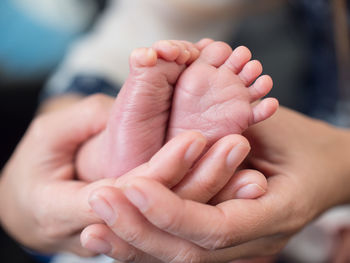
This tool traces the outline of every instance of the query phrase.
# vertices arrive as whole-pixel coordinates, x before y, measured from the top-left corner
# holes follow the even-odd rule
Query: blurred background
[[[0,116],[1,120],[0,139],[0,168],[4,165],[34,115],[40,101],[53,96],[61,96],[66,92],[76,91],[85,94],[90,94],[95,91],[94,86],[105,87],[99,90],[105,91],[107,86],[115,89],[122,84],[127,75],[128,69],[127,58],[133,48],[151,45],[154,41],[162,39],[184,39],[197,42],[201,37],[210,37],[228,42],[233,48],[239,45],[245,45],[251,49],[254,58],[262,62],[265,74],[270,74],[274,81],[274,87],[269,96],[277,97],[281,104],[318,118],[343,126],[348,126],[350,113],[349,99],[349,1],[343,0],[172,0],[0,0]],[[0,259],[7,258],[11,255],[11,262],[35,262],[17,244],[1,232],[0,247]]]

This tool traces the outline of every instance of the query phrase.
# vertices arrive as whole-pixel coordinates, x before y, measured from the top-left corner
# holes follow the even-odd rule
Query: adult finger
[[[156,257],[164,262],[226,262],[237,259],[252,257],[272,255],[279,251],[284,245],[287,239],[286,237],[278,235],[269,236],[231,247],[227,247],[222,249],[202,249],[192,243],[182,239],[174,235],[169,235],[148,222],[142,215],[125,197],[120,189],[112,188],[102,188],[94,192],[90,200],[90,203],[95,212],[100,215],[111,228],[118,237],[111,235],[112,234],[106,226],[102,229],[93,229],[92,233],[96,238],[96,233],[102,232],[102,235],[97,234],[97,239],[109,242],[107,255],[123,261],[127,258],[129,262],[158,262],[146,255],[147,254]],[[129,242],[132,246],[128,245]],[[109,251],[114,250],[114,252]]]
[[[209,150],[200,160],[188,175],[178,184],[172,190],[182,198],[196,201],[206,203],[222,189],[227,183],[235,172],[237,168],[247,155],[250,149],[249,143],[242,135],[229,135],[219,140]]]
[[[80,144],[92,136],[98,133],[104,129],[114,100],[110,97],[103,95],[94,95],[77,103],[72,106],[59,111],[57,111],[39,116],[33,123],[30,128],[32,132],[36,137],[39,142],[44,138],[50,143],[51,147],[61,149],[65,147],[64,151],[70,150],[75,151]]]
[[[193,242],[202,247],[209,249],[216,249],[239,244],[250,240],[259,238],[265,235],[270,235],[274,233],[277,227],[273,224],[272,219],[279,219],[278,214],[274,209],[275,201],[270,198],[270,202],[264,201],[267,197],[254,200],[229,200],[214,207],[209,205],[202,204],[188,200],[183,200],[174,193],[157,182],[143,178],[130,178],[129,182],[124,188],[124,193],[130,202],[134,204],[150,222],[159,228],[167,232]]]
[[[219,193],[210,200],[210,204],[216,205],[225,201],[233,199],[254,199],[258,198],[262,196],[266,193],[268,189],[267,180],[265,176],[260,172],[255,170],[245,169],[238,172],[232,176],[225,186],[221,189]]]
[[[116,186],[121,186],[131,177],[139,176],[153,179],[161,183],[167,187],[170,188],[179,183],[187,173],[204,149],[207,141],[204,136],[197,132],[193,131],[188,131],[180,134],[171,140],[154,155],[149,162],[136,168],[123,176],[118,178]]]
[[[122,186],[128,178],[136,176],[144,176],[159,181],[168,187],[175,185],[184,176],[205,147],[206,141],[205,137],[199,133],[190,131],[181,134],[170,141],[147,163],[143,164],[121,177],[104,179],[88,184],[84,182],[78,181],[55,180],[48,184],[46,181],[38,180],[36,186],[37,188],[35,200],[37,214],[37,218],[41,220],[41,223],[50,235],[56,236],[62,233],[73,232],[83,228],[90,224],[102,222],[92,211],[88,201],[89,197],[93,191],[103,186]],[[47,218],[53,219],[49,222]],[[50,196],[50,198],[45,197]]]
[[[81,242],[83,247],[99,254],[104,254],[110,257],[123,262],[158,262],[157,259],[137,249],[113,233],[111,229],[107,225],[103,224],[95,224],[89,226],[82,231],[81,236]]]
[[[37,204],[38,218],[44,219],[42,223],[49,232],[55,235],[69,231],[76,231],[90,224],[100,222],[100,219],[92,212],[88,202],[89,197],[93,191],[103,186],[122,186],[127,179],[137,176],[144,176],[159,181],[170,188],[183,178],[205,147],[206,141],[205,137],[199,133],[190,131],[181,134],[170,141],[148,162],[136,168],[118,179],[110,178],[97,181],[89,184],[79,181],[53,181],[48,185],[46,181],[38,180],[37,187],[35,204]],[[46,218],[53,218],[52,222],[45,221]],[[50,196],[49,199],[44,197]]]
[[[202,250],[189,242],[167,233],[156,227],[149,222],[142,215],[125,197],[122,191],[119,189],[111,187],[105,187],[95,191],[90,200],[90,204],[94,211],[104,220],[117,236],[121,238],[126,242],[146,253],[154,255],[160,260],[164,262],[179,262],[176,258],[183,258],[183,253],[187,253],[189,250],[198,251]],[[130,262],[146,262],[141,260],[144,254],[134,250]]]
[[[89,197],[94,190],[106,185],[115,185],[115,179],[110,179],[105,179],[89,184],[78,181],[65,181],[53,180],[50,182],[42,182],[38,180],[32,189],[33,193],[33,212],[37,222],[45,235],[52,239],[61,239],[68,235],[72,235],[80,231],[88,225],[95,223],[102,222],[100,218],[95,215],[88,202]]]
[[[202,50],[209,45],[215,41],[212,39],[206,38],[204,38],[202,39],[196,43],[195,42],[195,46],[201,51]]]

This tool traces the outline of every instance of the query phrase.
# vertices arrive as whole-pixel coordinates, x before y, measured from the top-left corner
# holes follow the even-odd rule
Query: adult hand
[[[149,162],[144,164],[122,177],[117,183],[115,179],[105,179],[89,184],[85,182],[75,180],[75,156],[80,145],[104,129],[114,99],[99,95],[91,97],[63,110],[53,112],[39,116],[31,125],[13,155],[4,168],[0,181],[0,217],[3,227],[18,241],[29,248],[43,252],[52,253],[59,251],[69,251],[85,256],[90,256],[96,254],[80,246],[79,238],[81,230],[89,224],[103,223],[93,212],[88,203],[88,198],[94,190],[104,186],[110,186],[121,185],[123,181],[132,176],[142,176],[156,180],[170,186],[177,185],[178,191],[184,196],[190,192],[193,198],[200,201],[206,201],[228,181],[232,173],[249,151],[249,144],[242,136],[231,136],[220,142],[209,152],[187,178],[188,183],[179,183],[203,150],[207,141],[203,136],[195,132],[189,132],[179,136],[169,143],[155,156]],[[237,191],[251,180],[255,182],[255,175],[242,177],[241,182],[237,181],[236,194],[243,198],[250,198],[249,194],[260,195],[265,192]],[[209,188],[209,193],[199,193],[194,186],[199,180],[206,186],[216,186]],[[218,181],[208,176],[203,179],[200,175],[212,174],[221,174]],[[94,245],[104,249],[99,241],[95,239]],[[266,188],[266,182],[262,179],[261,185]],[[229,153],[231,157],[226,161],[227,157]],[[234,147],[235,151],[230,154]]]
[[[92,255],[92,253],[82,248],[79,241],[79,231],[88,224],[99,221],[90,210],[87,200],[90,190],[102,184],[99,182],[94,185],[90,185],[74,180],[75,171],[74,164],[74,156],[80,144],[92,136],[104,129],[113,100],[114,99],[100,95],[91,97],[64,110],[41,115],[34,120],[12,156],[3,170],[0,180],[0,210],[1,223],[10,234],[21,243],[29,248],[48,253],[62,250],[71,251],[83,255]]]
[[[266,178],[259,172],[248,170],[241,170],[232,180],[231,178],[237,168],[249,152],[249,145],[246,139],[239,135],[230,135],[223,138],[211,147],[207,153],[193,166],[194,163],[202,153],[206,144],[206,139],[200,134],[196,132],[186,132],[179,135],[170,141],[148,162],[134,169],[116,180],[115,184],[97,189],[90,197],[90,204],[96,213],[110,225],[111,225],[119,214],[128,214],[130,209],[125,204],[126,199],[120,196],[118,188],[125,187],[131,178],[146,178],[157,182],[165,187],[181,198],[186,198],[202,203],[206,203],[221,190],[230,179],[232,188],[231,196],[235,198],[257,198],[266,192]],[[84,229],[81,238],[83,246],[99,253],[103,253],[123,261],[133,261],[135,256],[139,262],[158,262],[155,257],[142,252],[142,247],[135,247],[113,233],[109,227],[104,224],[93,224]],[[130,231],[129,227],[133,228],[135,232],[141,231],[143,233],[140,239],[146,239],[141,241],[145,246],[154,246],[171,251],[172,247],[165,247],[161,245],[162,239],[155,239],[147,244],[147,227],[143,230],[144,224],[138,223],[138,217],[128,217],[130,226],[119,225],[118,228],[125,233]],[[118,215],[112,210],[115,206],[119,207]]]
[[[258,199],[252,200],[232,200],[232,186],[229,182],[225,188],[211,200],[212,205],[207,205],[181,198],[159,182],[146,178],[130,177],[121,189],[111,189],[106,195],[98,190],[93,196],[104,199],[109,205],[109,220],[100,214],[121,240],[136,248],[129,255],[130,262],[153,262],[154,258],[164,262],[224,262],[244,258],[272,255],[280,251],[291,237],[306,224],[330,207],[340,204],[350,202],[348,187],[350,183],[350,166],[348,160],[350,148],[350,136],[348,131],[337,129],[322,122],[316,121],[286,109],[281,109],[270,119],[251,128],[246,134],[253,146],[249,161],[250,166],[259,170],[268,176],[268,193]],[[116,242],[112,244],[114,257],[118,259],[118,249],[125,249]],[[155,257],[148,261],[144,254]]]

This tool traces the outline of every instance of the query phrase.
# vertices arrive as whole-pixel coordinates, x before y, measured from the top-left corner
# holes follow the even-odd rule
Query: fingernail
[[[261,196],[266,193],[266,190],[259,185],[257,184],[249,184],[244,186],[237,191],[235,195],[235,198],[242,199],[255,199]]]
[[[89,200],[89,203],[92,208],[97,215],[106,222],[110,226],[114,224],[117,218],[117,214],[112,208],[106,200],[97,195],[93,195]]]
[[[128,187],[124,189],[124,193],[128,200],[134,205],[142,212],[146,211],[148,208],[148,204],[147,199],[144,195],[143,193],[142,193],[137,189],[133,187]]]
[[[241,143],[239,144],[234,146],[227,156],[227,167],[230,169],[235,169],[240,163],[240,161],[245,157],[242,157],[242,156],[244,152],[244,148],[246,148],[246,145]]]
[[[112,246],[106,241],[99,238],[94,237],[90,236],[86,242],[82,244],[83,246],[93,252],[100,254],[107,254],[111,252],[112,250]]]
[[[201,153],[204,147],[205,141],[202,139],[198,138],[193,142],[192,143],[187,150],[184,157],[185,161],[190,162],[194,162],[198,157]]]

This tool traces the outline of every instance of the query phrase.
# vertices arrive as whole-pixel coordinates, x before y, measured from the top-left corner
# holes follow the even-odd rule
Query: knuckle
[[[204,179],[198,181],[198,186],[197,188],[201,190],[201,194],[202,194],[210,199],[212,197],[217,193],[218,189],[217,178],[214,177],[216,176],[207,176],[206,178],[202,178]],[[209,200],[204,200],[207,201]]]
[[[222,235],[213,233],[210,237],[208,237],[204,240],[201,241],[202,246],[208,250],[215,250],[232,246],[232,245],[234,241],[231,235]]]
[[[135,251],[135,250],[131,251],[126,255],[126,256],[119,260],[123,260],[122,261],[127,263],[131,262],[129,263],[136,262],[143,262],[139,260],[138,261],[138,257]]]
[[[160,229],[171,232],[175,231],[179,228],[181,220],[181,213],[164,213],[160,219],[159,217],[159,220],[157,224]]]
[[[124,239],[128,242],[132,244],[139,244],[143,240],[147,240],[147,239],[142,228],[135,228],[131,229],[129,228],[128,230],[127,228],[123,234],[123,239]]]
[[[217,238],[215,242],[210,245],[210,244],[207,245],[208,249],[212,250],[216,250],[216,249],[228,247],[231,243],[231,240],[227,240],[229,239],[225,237],[223,239],[222,237],[220,238],[221,237]]]
[[[44,239],[51,240],[55,240],[61,238],[62,234],[60,227],[57,226],[50,221],[52,220],[46,220],[40,219],[39,223],[39,227],[40,237],[41,235]]]
[[[202,257],[200,252],[192,247],[190,247],[180,251],[173,259],[168,262],[173,263],[181,263],[185,262],[192,263],[201,263],[202,261]]]
[[[34,212],[34,219],[38,227],[39,236],[46,240],[56,240],[61,238],[64,237],[65,233],[62,228],[62,225],[58,223],[56,216],[52,216],[54,215],[51,210],[49,205],[44,201],[40,202],[36,202],[37,204],[36,208]]]
[[[304,202],[299,202],[295,200],[291,200],[290,202],[287,202],[286,209],[283,209],[283,211],[288,211],[288,212],[284,214],[284,219],[279,221],[284,223],[280,226],[279,233],[285,235],[290,235],[294,234],[299,231],[299,230],[305,226],[309,220],[310,216],[310,210],[306,205],[302,204]]]
[[[123,249],[120,249],[117,244],[112,244],[112,251],[109,253],[105,255],[107,255],[113,258],[121,261],[126,263],[131,262],[145,262],[142,260],[141,259],[144,253],[136,251],[136,248],[129,246],[127,250]]]
[[[204,237],[198,244],[205,249],[213,251],[214,250],[226,248],[231,246],[240,244],[243,242],[243,238],[242,233],[246,233],[244,227],[239,228],[238,226],[235,227],[235,231],[234,232],[228,223],[230,219],[228,218],[225,220],[221,222],[223,223],[217,225],[211,229],[211,232]]]
[[[233,245],[234,244],[238,244],[241,236],[237,235],[241,232],[234,233],[227,228],[228,224],[226,222],[228,221],[224,221],[220,224],[216,224],[216,226],[211,229],[210,233],[205,236],[199,243],[200,246],[208,250],[215,250],[228,247]]]
[[[62,237],[62,229],[51,220],[49,216],[46,216],[46,213],[41,213],[37,215],[37,221],[39,234],[43,239],[48,240],[56,240]]]

